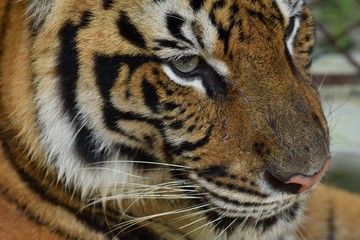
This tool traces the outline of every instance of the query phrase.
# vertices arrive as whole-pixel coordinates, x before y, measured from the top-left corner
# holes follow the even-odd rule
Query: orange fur
[[[1,88],[0,117],[0,192],[0,239],[105,239],[109,236],[119,238],[118,233],[107,235],[120,221],[124,222],[154,214],[161,217],[146,218],[133,228],[144,226],[143,230],[121,235],[125,238],[137,234],[141,237],[155,235],[171,240],[187,234],[188,239],[205,239],[201,226],[210,222],[202,215],[196,215],[197,209],[182,212],[177,209],[186,209],[193,204],[190,200],[182,200],[176,191],[172,192],[167,188],[162,189],[174,199],[125,199],[120,202],[112,200],[103,205],[96,203],[97,198],[119,194],[117,184],[104,194],[97,189],[85,194],[73,182],[60,179],[56,168],[49,167],[47,160],[48,156],[41,142],[41,130],[35,91],[47,94],[52,83],[40,79],[50,76],[55,78],[57,73],[51,66],[58,53],[60,29],[71,19],[75,27],[82,21],[82,15],[87,9],[94,10],[97,20],[90,28],[80,32],[77,41],[80,55],[82,81],[77,85],[77,95],[87,91],[91,93],[79,99],[79,104],[93,111],[92,120],[100,125],[98,108],[103,102],[101,98],[91,98],[99,93],[93,89],[95,74],[92,60],[95,50],[106,56],[113,56],[119,53],[133,55],[140,54],[151,55],[151,51],[137,48],[118,36],[116,28],[103,28],[112,19],[117,19],[102,8],[98,1],[60,1],[56,7],[60,10],[54,13],[45,27],[32,39],[29,27],[29,18],[25,12],[27,1],[0,1],[0,84]],[[227,77],[234,80],[228,90],[228,95],[209,99],[202,93],[187,87],[182,88],[167,79],[158,63],[152,62],[140,67],[133,75],[138,79],[146,78],[150,84],[166,85],[168,91],[175,91],[178,95],[166,100],[168,93],[159,87],[157,91],[158,97],[173,104],[182,105],[183,113],[178,108],[165,117],[184,121],[183,129],[191,128],[194,123],[185,119],[192,113],[196,113],[198,125],[192,133],[170,130],[169,138],[182,137],[193,143],[204,137],[209,125],[214,124],[212,135],[207,146],[192,152],[190,156],[203,156],[201,161],[184,160],[182,156],[175,156],[173,162],[167,162],[167,157],[163,150],[165,145],[157,127],[135,121],[123,121],[121,126],[134,136],[155,136],[145,143],[129,142],[129,146],[138,148],[153,143],[149,151],[164,163],[183,165],[195,172],[206,174],[214,166],[228,166],[228,172],[207,177],[206,181],[215,183],[218,188],[225,186],[248,188],[254,192],[261,192],[261,186],[255,184],[265,168],[282,168],[279,174],[289,175],[300,172],[315,172],[327,158],[328,131],[317,94],[307,77],[307,66],[312,58],[305,53],[313,44],[313,39],[305,40],[312,27],[308,8],[303,9],[304,22],[295,41],[294,63],[301,69],[295,74],[288,65],[283,48],[282,26],[260,26],[255,18],[244,19],[243,31],[248,41],[240,42],[235,35],[229,39],[229,51],[236,53],[229,59],[222,41],[215,40],[213,55],[230,69]],[[359,239],[360,198],[333,188],[319,185],[310,196],[301,232],[305,239]],[[133,96],[128,102],[124,101],[124,83],[130,68],[125,66],[111,90],[115,106],[119,108],[128,103],[125,110],[151,116],[151,111],[142,98],[141,81],[129,81]],[[141,184],[157,186],[172,180],[171,174],[158,167],[151,173],[141,170],[130,174],[144,174]],[[238,0],[242,12],[248,8],[256,12],[265,9],[264,18],[270,19],[278,14],[271,6],[272,1],[264,0],[262,5]],[[275,130],[268,126],[268,120],[275,117],[279,138],[284,138],[296,151],[294,160],[286,159],[288,152],[271,137]],[[147,30],[143,36],[153,48],[152,35],[162,30],[160,26],[147,26],[140,15],[133,15],[132,21]],[[128,2],[114,4],[118,10],[131,12],[147,1],[137,1],[138,5]],[[224,28],[229,27],[228,9],[214,13],[215,20],[221,22]],[[98,126],[110,138],[126,141],[126,137],[117,135]],[[309,144],[310,154],[299,154],[304,146],[299,143]],[[200,34],[207,30],[197,22],[196,31]],[[139,189],[130,185],[122,191],[135,191]],[[263,161],[262,155],[270,156],[272,161]],[[226,189],[222,197],[234,194]],[[154,77],[151,73],[155,69],[160,73]],[[310,118],[315,115],[319,117],[315,122]],[[191,213],[188,218],[180,218],[187,213]],[[260,146],[255,143],[263,143],[268,149]],[[170,121],[163,125],[169,126],[174,122]],[[210,233],[208,239],[214,238],[214,234]],[[210,9],[210,3],[203,8]],[[161,215],[173,211],[171,215]],[[274,32],[267,32],[269,27]],[[310,110],[313,115],[306,115]],[[38,81],[33,80],[35,74]]]

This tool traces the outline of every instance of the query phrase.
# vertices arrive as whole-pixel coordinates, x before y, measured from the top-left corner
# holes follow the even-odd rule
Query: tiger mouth
[[[219,195],[217,193],[210,191],[206,191],[207,193],[202,201],[209,203],[207,207],[209,211],[206,215],[210,222],[212,222],[217,230],[226,231],[230,234],[237,229],[247,229],[265,232],[277,226],[282,226],[284,223],[289,224],[294,224],[290,226],[295,226],[302,215],[303,208],[301,203],[303,198],[298,196],[287,197],[283,196],[276,198],[256,196],[252,196],[245,193],[243,200],[230,198],[229,196]]]
[[[232,213],[224,210],[218,207],[214,210],[208,212],[206,215],[210,222],[212,222],[217,230],[224,231],[226,230],[229,233],[231,233],[237,229],[247,229],[245,228],[251,229],[260,230],[264,232],[269,230],[276,225],[282,222],[291,223],[295,223],[295,221],[301,214],[302,208],[300,204],[296,202],[287,207],[283,209],[279,212],[272,215],[261,215],[261,214],[256,217],[252,215],[245,216],[238,213],[232,215]]]
[[[290,212],[299,208],[299,203],[297,203],[297,198],[291,198],[287,199],[268,202],[241,202],[229,199],[225,197],[219,196],[209,193],[205,198],[213,207],[214,211],[224,216],[232,218],[252,218],[260,220],[273,217],[279,215],[283,215],[284,212]]]

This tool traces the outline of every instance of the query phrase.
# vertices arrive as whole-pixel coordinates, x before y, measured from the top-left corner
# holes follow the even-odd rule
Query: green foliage
[[[347,28],[360,21],[360,3],[355,0],[316,0],[310,3],[311,7],[316,21],[321,24],[329,31],[333,38],[336,38],[336,44],[339,49],[347,49],[353,45],[353,41],[347,35],[341,36],[341,35]],[[321,48],[326,46],[326,43],[322,43],[320,40],[319,45]],[[325,44],[325,46],[321,45]]]
[[[342,32],[345,28],[360,20],[360,4],[353,0],[316,0],[314,5],[313,10],[316,20],[320,22],[325,24],[332,34],[336,36]]]
[[[360,176],[358,172],[358,169],[355,170],[348,167],[337,167],[336,169],[332,170],[329,171],[326,176],[323,180],[323,183],[330,185],[331,185],[356,193],[360,194],[360,185],[359,187],[360,180]]]

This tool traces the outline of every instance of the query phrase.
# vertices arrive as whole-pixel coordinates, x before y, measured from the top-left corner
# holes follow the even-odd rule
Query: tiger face
[[[109,207],[109,215],[115,215],[121,234],[134,224],[144,225],[170,239],[181,236],[197,239],[219,236],[225,239],[238,239],[239,235],[247,239],[276,239],[292,235],[301,219],[304,200],[308,191],[323,175],[329,163],[328,130],[318,97],[308,73],[314,41],[312,18],[303,0],[148,0],[126,1],[117,0],[87,1],[33,1],[29,7],[32,23],[33,38],[31,52],[39,141],[46,156],[42,164],[47,168],[55,171],[60,181],[81,194],[84,202],[96,199]]]

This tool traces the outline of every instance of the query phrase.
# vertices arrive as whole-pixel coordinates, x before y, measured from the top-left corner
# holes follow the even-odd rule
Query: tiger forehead
[[[261,18],[269,21],[277,19],[283,24],[283,19],[293,15],[301,4],[298,3],[301,1],[281,0],[174,0],[152,1],[144,0],[144,4],[132,4],[120,2],[113,5],[116,9],[121,9],[131,16],[132,20],[137,22],[137,25],[143,25],[148,28],[153,26],[154,33],[162,29],[155,29],[158,28],[162,28],[165,22],[166,16],[176,13],[180,21],[186,22],[197,21],[203,24],[207,21],[209,21],[218,28],[219,22],[225,26],[240,18],[246,18],[248,14],[253,15],[261,15]],[[217,22],[214,22],[216,17]]]
[[[101,0],[97,1],[82,1],[78,3],[74,1],[69,1],[67,5],[77,6],[81,8],[85,6],[93,6],[99,4],[107,10],[114,7],[125,11],[134,13],[140,17],[149,10],[153,9],[153,6],[160,5],[176,12],[184,9],[191,8],[196,11],[200,10],[204,10],[208,12],[215,6],[219,6],[231,4],[246,5],[251,5],[263,8],[264,6],[271,7],[266,10],[274,9],[274,6],[280,9],[282,14],[287,18],[296,14],[300,9],[304,2],[304,0],[143,0],[131,1],[109,0]],[[53,8],[58,5],[56,0],[29,0],[27,12],[32,18],[33,24],[37,27],[47,18],[50,16]],[[165,10],[160,9],[162,13]],[[87,5],[86,2],[92,3]],[[154,17],[158,17],[157,13]]]
[[[137,26],[139,29],[143,30],[144,34],[152,38],[156,35],[166,34],[160,37],[165,37],[168,33],[169,21],[172,17],[173,22],[177,22],[178,26],[169,26],[175,28],[181,26],[182,31],[192,30],[191,31],[201,32],[204,38],[211,38],[211,35],[223,30],[220,28],[228,29],[231,24],[240,22],[247,19],[249,14],[263,22],[266,21],[272,26],[280,25],[285,25],[283,12],[278,3],[274,0],[183,0],[174,0],[152,1],[144,0],[142,4],[134,4],[119,2],[113,4],[114,8],[125,12]],[[186,24],[194,24],[188,27],[193,29],[186,29]]]
[[[228,9],[232,10],[235,6],[239,8],[249,8],[254,10],[261,11],[265,14],[267,12],[271,13],[280,11],[278,5],[286,6],[286,11],[294,11],[299,4],[303,0],[161,0],[157,1],[151,0],[143,0],[141,4],[134,4],[119,2],[112,6],[117,6],[123,9],[127,9],[127,12],[133,12],[135,16],[141,17],[148,12],[153,13],[153,10],[158,10],[157,14],[152,17],[157,18],[161,12],[169,12],[169,11],[193,15],[193,13],[197,13],[202,11],[210,13],[215,9]],[[161,9],[157,8],[161,5]]]

